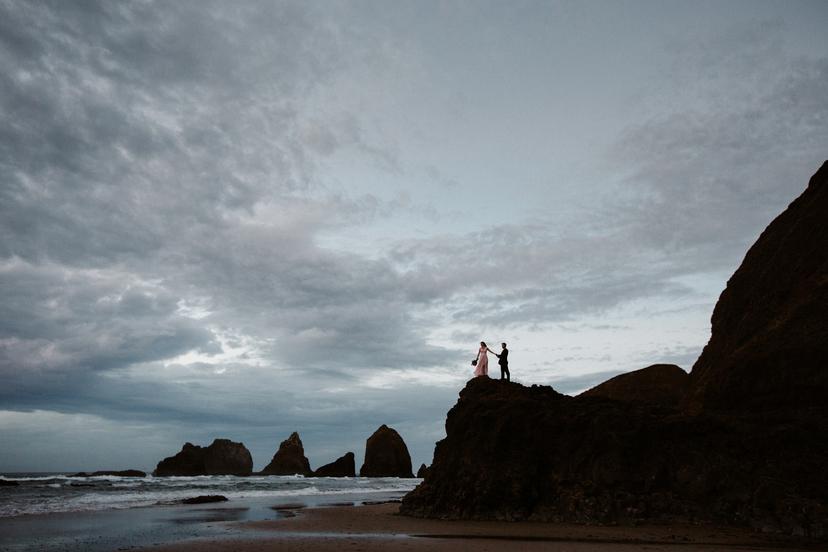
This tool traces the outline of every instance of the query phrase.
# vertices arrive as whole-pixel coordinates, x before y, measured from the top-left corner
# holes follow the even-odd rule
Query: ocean
[[[300,476],[253,476],[245,477],[227,476],[153,477],[149,475],[144,478],[110,476],[88,477],[77,477],[64,473],[8,474],[0,474],[0,479],[18,482],[16,487],[0,487],[0,517],[12,517],[21,515],[120,509],[173,504],[185,498],[201,495],[222,495],[233,501],[247,499],[268,500],[278,502],[303,502],[310,507],[330,501],[338,503],[350,501],[354,502],[401,497],[419,483],[420,479],[380,478],[306,478]]]
[[[299,476],[249,476],[148,477],[140,478],[110,476],[78,477],[64,473],[0,474],[0,479],[17,482],[18,486],[0,486],[0,551],[88,551],[93,552],[128,547],[139,547],[194,538],[249,536],[251,532],[239,530],[239,523],[281,518],[300,508],[349,505],[399,500],[419,483],[421,479],[379,478],[306,478]],[[182,505],[180,500],[201,495],[222,495],[228,498],[227,502],[197,505]]]

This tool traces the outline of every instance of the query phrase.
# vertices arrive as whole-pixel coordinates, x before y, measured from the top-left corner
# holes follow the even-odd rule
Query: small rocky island
[[[322,466],[313,472],[313,476],[318,477],[355,477],[355,457],[353,452],[347,452],[345,455],[330,463]]]
[[[565,396],[546,386],[525,386],[481,378],[470,380],[446,418],[446,438],[436,444],[434,460],[423,482],[403,499],[400,512],[411,516],[459,519],[534,520],[588,523],[635,523],[641,520],[711,522],[747,526],[761,531],[820,537],[828,535],[828,367],[828,161],[812,178],[805,192],[766,228],[728,283],[713,311],[711,337],[688,377],[671,365],[657,365],[614,378],[577,397]]]
[[[158,476],[188,476],[211,475],[232,475],[245,476],[251,474],[253,465],[251,454],[243,444],[224,439],[215,439],[212,444],[207,447],[196,446],[190,443],[185,443],[180,452],[159,462],[152,475]]]
[[[309,461],[305,455],[303,444],[297,432],[293,432],[287,439],[281,442],[278,449],[269,464],[259,473],[262,475],[296,475],[296,474],[308,476],[312,474]]]
[[[397,431],[383,424],[369,437],[366,443],[365,461],[360,470],[360,477],[390,477],[413,478],[411,459],[406,445]]]

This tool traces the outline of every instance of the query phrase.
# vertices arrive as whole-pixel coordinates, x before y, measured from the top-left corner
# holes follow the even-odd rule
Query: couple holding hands
[[[501,380],[510,381],[510,374],[508,366],[508,351],[506,343],[502,343],[502,350],[500,354],[496,353],[488,348],[485,342],[481,341],[477,356],[471,364],[476,367],[474,373],[474,377],[484,376],[488,376],[488,358],[487,354],[490,352],[496,356],[501,370]]]

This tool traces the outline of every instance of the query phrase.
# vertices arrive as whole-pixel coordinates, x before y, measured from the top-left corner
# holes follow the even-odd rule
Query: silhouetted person
[[[474,374],[475,377],[484,376],[488,377],[488,360],[487,353],[491,352],[497,356],[497,354],[489,350],[485,342],[481,341],[477,357],[471,364],[476,367]]]
[[[500,354],[494,353],[499,359],[498,361],[501,371],[501,380],[510,381],[510,374],[508,366],[508,351],[506,343],[502,343],[502,350]]]

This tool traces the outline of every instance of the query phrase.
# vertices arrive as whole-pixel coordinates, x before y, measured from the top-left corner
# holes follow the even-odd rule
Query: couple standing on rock
[[[502,350],[500,354],[494,352],[489,349],[485,342],[481,341],[477,356],[472,362],[472,365],[476,367],[474,373],[474,377],[484,376],[488,377],[488,358],[487,353],[490,352],[500,359],[498,361],[501,371],[501,380],[510,381],[510,374],[508,366],[508,351],[506,343],[502,343]]]

